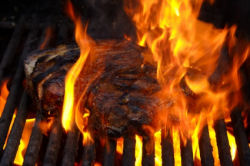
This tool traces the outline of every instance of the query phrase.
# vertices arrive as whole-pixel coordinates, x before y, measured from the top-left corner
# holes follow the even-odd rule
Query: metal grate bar
[[[25,16],[21,16],[21,17],[17,25],[9,43],[8,44],[8,45],[3,56],[3,58],[0,65],[0,82],[2,81],[5,70],[10,64],[10,63],[14,61],[16,51],[20,43],[22,35],[23,35],[24,30]]]
[[[24,158],[23,166],[34,166],[37,160],[39,153],[43,138],[42,132],[39,125],[40,124],[42,120],[41,121],[41,116],[38,114],[36,118],[36,121],[34,127],[33,127],[29,142]]]
[[[93,166],[95,161],[95,143],[91,143],[88,145],[83,146],[83,150],[82,161],[82,166]]]
[[[75,161],[77,153],[78,148],[78,144],[80,136],[80,133],[76,126],[77,125],[74,125],[71,131],[68,132],[66,140],[66,144],[65,144],[63,157],[61,165],[64,166],[71,166]]]
[[[12,165],[13,162],[15,158],[16,152],[17,152],[20,141],[25,123],[26,118],[27,114],[27,99],[28,97],[26,92],[24,92],[22,96],[21,102],[19,107],[18,108],[17,116],[16,117],[11,131],[8,140],[7,145],[4,151],[0,165],[6,165],[4,166],[10,165],[8,166]]]
[[[203,129],[201,133],[201,136],[199,142],[200,154],[201,162],[202,166],[212,166],[214,165],[214,161],[212,151],[213,151],[210,141],[208,128],[207,124]]]
[[[187,140],[185,147],[182,143],[181,150],[181,155],[182,161],[181,159],[182,165],[183,166],[192,166],[194,165],[193,160],[193,155],[192,146],[192,142],[189,138],[189,140]]]
[[[143,137],[143,149],[142,162],[142,166],[154,166],[155,162],[154,161],[154,154],[155,152],[154,147],[155,143],[154,145],[154,141],[153,137]]]
[[[18,102],[19,97],[21,94],[23,88],[21,88],[21,83],[24,76],[24,67],[23,62],[24,58],[30,50],[30,44],[36,34],[36,31],[32,31],[29,35],[27,40],[26,41],[18,66],[17,70],[12,81],[12,83],[7,101],[5,105],[4,110],[1,117],[0,122],[0,146],[1,150],[2,150],[8,131],[12,118],[13,114]]]
[[[174,166],[174,152],[173,143],[170,130],[164,129],[161,134],[162,134],[161,137],[162,143],[161,141],[162,151],[162,165],[165,166]]]
[[[246,133],[244,127],[243,120],[241,114],[241,108],[236,107],[232,112],[231,115],[231,119],[234,133],[237,146],[238,153],[240,164],[241,166],[245,166],[249,165],[250,161],[250,150],[248,146],[248,142]]]
[[[135,135],[131,135],[133,136],[126,136],[124,139],[123,153],[122,160],[122,165],[125,166],[134,166],[135,164],[135,143],[136,143],[135,139]]]
[[[109,138],[105,141],[107,141],[106,143],[104,155],[104,161],[103,166],[114,166],[115,164],[115,160],[116,144],[116,140],[114,139]]]
[[[223,119],[221,119],[216,121],[214,127],[216,135],[217,144],[219,153],[219,157],[221,165],[222,166],[233,166],[232,160],[230,152],[230,148],[228,139],[227,134],[226,127],[225,123]]]
[[[46,150],[45,156],[43,161],[43,165],[46,166],[52,166],[56,165],[59,152],[61,144],[62,132],[63,130],[61,125],[60,120],[58,117],[57,119],[55,119],[52,125],[51,132],[50,131],[49,141]]]

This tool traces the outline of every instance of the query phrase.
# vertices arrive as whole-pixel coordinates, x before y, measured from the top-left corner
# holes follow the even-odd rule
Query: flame
[[[52,28],[51,27],[47,27],[45,33],[45,37],[42,43],[39,48],[41,50],[43,50],[46,46],[51,38],[52,34]]]
[[[124,9],[134,22],[137,32],[137,43],[141,46],[147,47],[149,51],[143,52],[144,60],[156,65],[157,69],[157,79],[161,86],[161,90],[156,96],[164,103],[159,107],[160,113],[157,120],[168,127],[176,130],[174,136],[178,139],[176,133],[179,133],[184,144],[187,138],[191,138],[195,142],[193,146],[195,156],[199,159],[198,144],[198,139],[193,139],[199,136],[199,132],[207,122],[214,121],[219,118],[223,118],[229,116],[231,110],[240,102],[240,96],[241,81],[238,72],[240,67],[249,55],[249,49],[246,44],[239,44],[235,36],[236,26],[222,29],[217,29],[211,24],[197,20],[203,0],[192,1],[188,0],[126,0]],[[211,81],[214,73],[216,74],[222,50],[225,46],[232,61],[228,70],[219,76],[216,84]],[[181,86],[181,82],[185,83],[186,89]],[[187,89],[193,93],[186,92]],[[213,0],[209,2],[214,4]]]
[[[181,158],[180,143],[180,138],[178,130],[173,129],[175,130],[172,131],[173,143],[174,151],[174,155],[175,165],[181,165]]]
[[[5,104],[6,104],[9,93],[9,91],[7,87],[8,81],[10,80],[7,80],[3,81],[3,82],[1,86],[0,97],[0,119],[1,117],[1,116],[4,110]],[[8,131],[6,139],[4,144],[3,148],[4,150],[7,144],[7,141],[11,130],[16,116],[15,117],[16,111],[15,109],[14,113],[15,112],[13,116],[12,117],[12,118]]]
[[[117,140],[116,152],[119,154],[123,154],[123,147],[124,139],[122,137],[118,139]]]
[[[227,133],[230,149],[231,155],[233,162],[236,156],[236,150],[237,150],[235,138],[231,133],[227,131]]]
[[[4,80],[1,86],[0,97],[0,118],[1,116],[3,111],[6,103],[7,98],[9,94],[9,91],[7,87],[8,81],[9,80],[5,80],[5,82]]]
[[[47,121],[41,121],[38,125],[44,135],[48,136],[48,132],[49,132],[52,126],[55,119],[53,118],[55,117],[50,117],[45,120]]]
[[[74,22],[75,24],[75,38],[77,43],[80,48],[80,56],[78,60],[77,61],[68,72],[66,76],[65,83],[65,91],[63,107],[62,122],[63,128],[67,131],[71,130],[72,126],[73,115],[74,115],[76,108],[74,92],[74,89],[75,83],[85,63],[90,51],[91,47],[90,38],[87,34],[87,25],[83,26],[80,17],[77,17],[73,9],[72,3],[68,0],[67,6],[67,10],[69,15]]]
[[[219,154],[217,144],[215,131],[213,127],[213,124],[211,123],[209,123],[208,126],[210,141],[213,151],[212,152],[214,160],[214,164],[215,166],[219,166],[220,165]]]
[[[14,164],[18,165],[22,165],[24,160],[24,155],[26,151],[28,144],[31,134],[33,126],[34,126],[35,121],[34,117],[33,119],[26,119],[25,125],[23,131],[19,146],[15,157]]]
[[[155,165],[157,166],[161,166],[162,164],[162,157],[161,159],[162,155],[161,142],[161,131],[157,131],[159,132],[155,132],[154,136],[155,144]]]
[[[135,166],[141,166],[142,164],[142,137],[141,137],[137,135],[135,137],[136,142],[135,147],[135,160],[136,158],[135,162]]]

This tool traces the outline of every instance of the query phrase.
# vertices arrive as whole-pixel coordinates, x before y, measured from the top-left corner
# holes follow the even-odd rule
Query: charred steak
[[[88,127],[93,132],[107,133],[113,136],[119,136],[129,132],[143,132],[144,125],[154,125],[153,120],[157,113],[157,107],[159,103],[154,94],[159,91],[160,87],[156,79],[156,70],[154,66],[145,62],[142,54],[143,48],[139,47],[131,42],[127,41],[108,41],[98,41],[91,51],[86,63],[77,80],[75,86],[75,95],[77,99],[81,98],[82,91],[87,90],[80,102],[80,107],[82,112],[86,109],[90,110],[90,115],[88,123]],[[25,70],[27,81],[27,88],[29,92],[45,116],[60,116],[62,108],[64,96],[64,80],[67,72],[79,57],[80,52],[77,46],[69,45],[67,46],[61,46],[55,49],[33,52],[25,61]]]

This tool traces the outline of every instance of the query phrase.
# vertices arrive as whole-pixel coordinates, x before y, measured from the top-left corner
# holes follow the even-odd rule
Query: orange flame
[[[0,98],[0,117],[1,117],[4,110],[5,104],[6,104],[9,93],[9,91],[7,87],[8,81],[9,80],[5,80],[5,82],[4,80],[1,87]],[[15,117],[16,110],[13,112],[15,112],[13,116],[12,117],[12,118],[8,131],[4,146],[3,147],[4,150],[7,144],[7,141],[11,130],[16,116]]]
[[[52,34],[52,28],[51,27],[47,27],[46,31],[45,32],[45,37],[42,43],[39,48],[41,49],[39,50],[43,50],[46,46],[51,38]]]
[[[15,157],[14,164],[18,165],[22,165],[24,160],[24,155],[26,151],[28,144],[31,134],[33,126],[34,126],[35,121],[34,117],[33,119],[28,119],[26,120],[22,135],[18,149]]]
[[[142,164],[142,137],[141,137],[137,135],[135,137],[136,142],[135,147],[135,160],[136,158],[135,162],[135,166],[141,166]]]
[[[1,87],[0,96],[0,118],[1,116],[3,111],[6,103],[7,98],[9,94],[9,91],[7,87],[8,81],[9,80],[5,80],[5,82],[4,80]]]
[[[194,138],[208,121],[213,121],[219,118],[228,116],[233,107],[237,105],[240,101],[239,93],[241,86],[241,82],[238,72],[240,67],[249,55],[249,50],[244,46],[237,46],[237,40],[234,36],[236,30],[236,26],[232,26],[231,28],[217,29],[211,24],[203,22],[197,19],[203,0],[192,1],[188,0],[138,0],[138,4],[132,0],[126,0],[124,9],[134,22],[137,30],[137,43],[141,46],[147,47],[149,51],[143,53],[145,60],[157,66],[157,77],[158,81],[161,85],[161,90],[157,95],[163,104],[159,107],[160,113],[158,117],[162,125],[167,125],[169,128],[174,127],[179,133],[184,142],[188,138]],[[229,55],[233,59],[230,69],[221,75],[219,84],[214,88],[210,80],[211,76],[216,70],[223,45],[228,47]],[[198,156],[198,139],[193,146],[194,152]],[[186,88],[183,88],[180,84],[184,82]],[[234,99],[232,99],[232,93],[234,93]]]
[[[121,138],[118,138],[117,141],[116,152],[119,154],[123,154],[123,146],[124,140],[121,136]]]
[[[62,122],[63,128],[67,131],[71,130],[72,126],[73,115],[74,115],[76,108],[74,92],[74,89],[75,83],[85,63],[90,51],[91,47],[90,38],[87,34],[87,24],[83,27],[82,25],[81,18],[76,16],[76,15],[73,9],[72,3],[69,0],[67,6],[67,11],[72,20],[74,21],[75,25],[75,38],[77,43],[80,48],[80,56],[78,60],[77,61],[68,72],[66,76],[65,83],[65,91],[63,107]]]

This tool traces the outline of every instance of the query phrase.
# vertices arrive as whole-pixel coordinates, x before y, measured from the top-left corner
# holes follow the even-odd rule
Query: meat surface
[[[154,118],[157,114],[157,108],[159,102],[155,94],[161,89],[156,79],[156,70],[154,66],[146,62],[142,55],[144,49],[128,41],[106,41],[98,41],[91,51],[86,63],[77,80],[75,86],[75,103],[79,103],[79,107],[80,115],[83,115],[86,109],[90,111],[90,114],[87,127],[93,132],[103,133],[116,137],[132,132],[138,132],[143,133],[145,126],[154,126]],[[67,72],[78,59],[80,52],[77,46],[69,45],[67,46],[61,46],[55,49],[33,52],[25,61],[25,70],[27,81],[27,89],[45,116],[60,116],[62,108],[64,96],[64,80]]]

